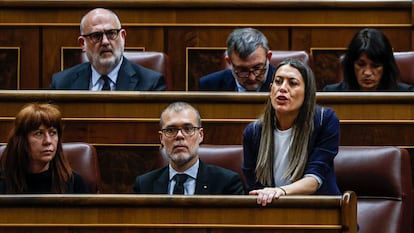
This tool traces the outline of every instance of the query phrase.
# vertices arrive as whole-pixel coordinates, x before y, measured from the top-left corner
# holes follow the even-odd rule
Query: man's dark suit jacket
[[[237,91],[237,87],[235,79],[232,73],[231,69],[226,69],[201,77],[199,81],[199,90],[204,91]],[[265,83],[264,82],[260,89],[260,92],[266,92],[270,91],[270,85],[275,68],[270,64]]]
[[[132,91],[159,91],[166,90],[166,84],[165,79],[162,74],[133,63],[128,60],[124,56],[118,75],[115,90]],[[50,86],[51,89],[66,90],[89,90],[90,81],[92,74],[91,63],[86,62],[56,73],[52,77],[52,82]]]
[[[196,182],[195,194],[207,195],[214,194],[220,195],[221,194],[244,194],[244,186],[238,173],[216,166],[204,163],[200,161]],[[165,167],[149,172],[136,178],[135,184],[132,190],[132,193],[147,194],[168,194],[169,176],[169,166],[165,166]]]

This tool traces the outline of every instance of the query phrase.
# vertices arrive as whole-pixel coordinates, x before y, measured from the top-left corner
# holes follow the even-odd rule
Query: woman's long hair
[[[316,86],[313,73],[309,66],[297,59],[288,59],[283,61],[277,66],[273,75],[273,80],[274,80],[276,72],[281,66],[290,65],[299,71],[303,78],[305,85],[305,91],[304,102],[300,108],[299,113],[293,125],[293,137],[291,146],[288,153],[289,159],[289,165],[283,177],[288,179],[292,182],[296,181],[302,178],[307,161],[309,150],[308,146],[312,134],[314,118],[314,110],[316,102]],[[257,181],[264,185],[269,186],[273,184],[273,167],[275,156],[274,148],[275,146],[274,131],[277,124],[277,120],[275,110],[272,105],[270,97],[269,97],[265,107],[263,114],[258,121],[262,123],[261,137],[258,154],[257,164],[255,169]]]
[[[55,157],[50,161],[50,168],[52,175],[52,182],[51,193],[65,193],[72,175],[72,170],[67,160],[63,154],[62,147],[62,130],[61,113],[56,105],[49,104],[31,103],[23,107],[17,115],[12,129],[10,133],[7,146],[1,159],[1,168],[2,178],[4,179],[7,193],[24,193],[28,191],[27,175],[29,174],[29,167],[31,162],[30,149],[28,141],[28,135],[31,131],[36,130],[42,125],[56,128],[58,133],[58,140]]]

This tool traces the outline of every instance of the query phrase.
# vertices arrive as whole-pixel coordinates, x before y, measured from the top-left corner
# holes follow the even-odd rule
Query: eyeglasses
[[[233,69],[233,72],[240,78],[248,78],[252,72],[255,77],[258,77],[264,74],[264,73],[267,69],[267,58],[266,61],[263,67],[246,69],[242,70],[237,70]]]
[[[203,128],[201,127],[189,126],[186,126],[182,127],[169,127],[162,129],[161,130],[166,137],[175,137],[178,133],[178,131],[181,131],[182,134],[187,137],[193,136],[195,134],[195,130],[198,129]]]
[[[119,32],[123,29],[109,29],[111,30],[106,30],[102,32],[95,32],[85,35],[81,35],[81,36],[90,38],[93,43],[97,43],[102,41],[103,35],[104,33],[108,40],[114,40],[118,38]]]

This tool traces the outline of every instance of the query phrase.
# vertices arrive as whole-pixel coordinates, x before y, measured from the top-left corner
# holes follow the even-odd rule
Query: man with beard
[[[123,55],[126,35],[126,30],[122,28],[118,16],[110,10],[101,8],[97,8],[90,11],[81,19],[80,26],[80,35],[78,40],[89,61],[67,69],[53,75],[50,89],[71,90],[95,90],[93,91],[106,90],[145,91],[151,90],[158,91],[167,89],[164,77],[159,73],[128,61]]]
[[[204,133],[201,124],[201,118],[198,111],[188,103],[182,102],[176,102],[169,105],[162,113],[160,119],[160,125],[161,129],[159,133],[162,149],[168,157],[169,165],[137,177],[132,192],[144,194],[183,194],[187,195],[198,194],[244,194],[244,187],[240,177],[237,173],[217,166],[203,163],[199,158],[198,152],[199,146],[203,139]]]

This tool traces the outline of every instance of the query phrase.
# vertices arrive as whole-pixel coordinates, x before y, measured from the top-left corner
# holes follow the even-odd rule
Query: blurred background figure
[[[413,86],[403,83],[397,81],[400,72],[395,60],[392,47],[387,37],[379,30],[371,28],[364,28],[355,34],[349,45],[342,62],[343,76],[343,82],[328,85],[323,88],[323,91],[410,91],[414,90]]]

